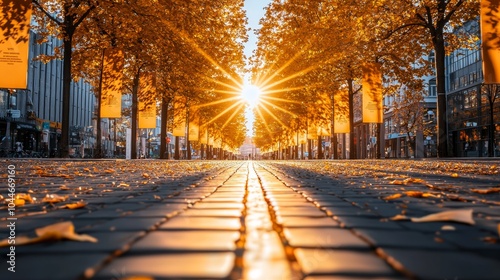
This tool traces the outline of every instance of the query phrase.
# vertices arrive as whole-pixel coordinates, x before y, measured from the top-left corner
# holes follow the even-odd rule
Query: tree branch
[[[60,22],[57,18],[53,16],[45,10],[43,6],[36,0],[32,0],[32,3],[36,6],[37,6],[39,10],[47,16],[47,17],[58,25],[60,25],[59,26],[63,24],[63,22]]]

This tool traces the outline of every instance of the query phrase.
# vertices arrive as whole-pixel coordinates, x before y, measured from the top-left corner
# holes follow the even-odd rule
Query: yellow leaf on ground
[[[409,178],[405,180],[406,182],[411,183],[419,184],[423,184],[426,182],[422,179],[414,178]]]
[[[403,195],[400,194],[395,194],[382,198],[385,200],[391,200],[399,198]]]
[[[73,209],[77,209],[85,207],[88,204],[84,203],[86,202],[80,201],[76,203],[70,203],[63,206],[61,208]]]
[[[16,194],[16,199],[21,199],[26,201],[30,203],[33,203],[34,202],[30,195],[28,194],[22,193],[18,193],[20,194]]]
[[[390,182],[389,183],[389,184],[398,185],[404,185],[405,183],[404,181],[398,180],[394,180]]]
[[[463,223],[472,225],[476,223],[475,222],[472,216],[473,209],[461,209],[457,210],[453,210],[445,211],[428,215],[423,217],[417,218],[411,218],[411,222],[443,222],[447,221]]]
[[[487,194],[500,192],[500,187],[493,187],[495,188],[483,189],[471,189],[471,191],[476,193],[483,194]]]
[[[50,241],[65,240],[63,239],[85,242],[91,242],[96,243],[98,240],[90,235],[82,234],[81,235],[74,232],[74,226],[71,221],[66,221],[39,228],[35,230],[37,237],[33,238],[22,236],[16,237],[16,244],[17,246]],[[6,246],[10,246],[8,243],[8,239],[0,240],[0,247]]]
[[[15,206],[24,206],[25,204],[25,200],[21,199],[17,199],[17,197],[14,201]]]
[[[397,221],[410,220],[410,217],[409,217],[405,215],[399,214],[395,216],[390,218],[390,220]]]
[[[414,197],[418,198],[423,197],[423,192],[419,191],[406,191],[405,194],[410,197]]]
[[[67,195],[65,196],[60,196],[56,194],[47,194],[46,197],[43,198],[42,202],[52,203],[56,203],[65,201],[68,197]]]
[[[460,177],[459,176],[457,173],[453,173],[452,175],[451,173],[451,177],[456,178]]]

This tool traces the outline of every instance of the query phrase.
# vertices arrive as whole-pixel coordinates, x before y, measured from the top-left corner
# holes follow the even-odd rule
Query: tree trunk
[[[442,29],[436,31],[433,37],[433,41],[435,53],[436,83],[437,95],[438,93],[437,102],[437,122],[438,128],[437,143],[438,157],[448,157],[447,120],[447,106],[446,102],[445,71],[445,43]]]
[[[167,159],[168,157],[167,144],[168,146],[167,140],[166,142],[167,135],[168,113],[169,99],[165,97],[162,98],[161,112],[161,116],[160,141],[160,159]]]
[[[103,49],[101,64],[100,74],[99,87],[96,98],[97,100],[95,109],[96,121],[96,149],[94,154],[94,158],[102,158],[102,135],[101,120],[100,111],[101,105],[102,87],[103,71],[104,57],[104,53],[105,51]]]
[[[494,157],[495,155],[495,133],[494,112],[494,105],[499,86],[500,85],[488,85],[488,89],[489,97],[488,95],[489,105],[489,120],[490,122],[488,134],[488,156],[490,157]]]
[[[62,101],[62,117],[60,147],[60,156],[64,158],[69,157],[69,124],[70,120],[69,116],[70,106],[71,82],[71,72],[72,50],[72,32],[64,37],[63,46],[64,49],[63,70]]]
[[[138,126],[137,122],[138,118],[137,119],[138,113],[138,95],[140,75],[140,69],[139,69],[133,79],[132,96],[131,129],[131,159],[137,159],[137,126]]]
[[[322,141],[322,136],[318,136],[317,151],[318,151],[317,155],[317,159],[323,159],[324,155],[323,157]]]
[[[177,136],[175,138],[175,143],[174,158],[175,160],[179,160],[180,158],[180,152],[179,148],[180,144],[180,138],[181,137]]]
[[[353,86],[353,81],[352,79],[348,79],[348,83],[349,109],[349,126],[350,130],[349,145],[349,159],[357,159],[357,149],[355,140],[354,125],[354,108],[353,93],[354,95]]]

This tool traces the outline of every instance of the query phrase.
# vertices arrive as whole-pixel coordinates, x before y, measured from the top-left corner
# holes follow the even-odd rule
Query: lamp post
[[[3,150],[8,154],[9,154],[12,144],[12,140],[10,135],[11,133],[11,110],[10,105],[11,93],[12,89],[9,89],[7,93],[7,101],[6,122],[6,133],[5,137],[2,138],[2,150]]]

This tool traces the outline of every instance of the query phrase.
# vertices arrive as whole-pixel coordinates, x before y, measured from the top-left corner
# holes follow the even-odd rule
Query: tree
[[[36,28],[39,30],[41,35],[50,36],[54,36],[62,39],[63,45],[55,48],[56,53],[61,53],[62,47],[63,68],[62,111],[62,119],[60,149],[60,157],[69,157],[69,124],[70,102],[72,71],[72,53],[75,46],[73,40],[75,34],[78,28],[97,6],[97,2],[91,0],[85,1],[78,0],[68,1],[31,0],[36,8],[34,12],[35,18],[37,22]]]
[[[455,0],[441,0],[431,1],[407,0],[392,6],[392,16],[388,18],[390,23],[387,25],[385,38],[396,35],[401,37],[410,38],[418,36],[421,44],[431,46],[435,55],[435,66],[436,84],[438,96],[437,105],[438,129],[438,157],[444,157],[448,156],[447,124],[446,119],[447,114],[446,99],[445,74],[445,57],[448,52],[458,47],[459,40],[455,40],[454,27],[463,25],[464,23],[477,17],[479,13],[479,1]]]

